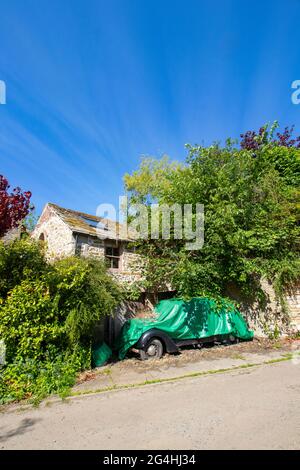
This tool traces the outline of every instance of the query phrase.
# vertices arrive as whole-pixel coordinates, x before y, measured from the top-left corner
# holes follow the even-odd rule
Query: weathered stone
[[[300,292],[296,285],[285,297],[283,304],[277,298],[272,284],[265,279],[261,279],[260,285],[265,298],[263,303],[253,302],[243,296],[239,289],[234,286],[230,286],[228,293],[229,296],[240,304],[240,310],[246,319],[251,329],[253,329],[256,335],[261,336],[273,336],[277,334],[290,334],[300,330]]]
[[[74,255],[76,247],[75,240],[72,231],[61,219],[51,207],[47,205],[40,218],[32,234],[33,239],[39,239],[45,241],[46,245],[46,255],[48,260],[50,261],[64,257]]]
[[[68,256],[77,255],[105,260],[105,247],[119,247],[119,267],[108,270],[114,278],[119,282],[125,284],[130,284],[140,278],[140,274],[136,270],[136,262],[141,257],[127,248],[128,240],[121,240],[117,238],[108,238],[104,239],[96,237],[96,232],[91,229],[91,234],[85,229],[85,225],[82,223],[82,232],[78,231],[81,226],[81,222],[76,226],[76,217],[82,217],[75,211],[68,211],[68,217],[62,217],[60,212],[55,205],[47,204],[32,234],[33,238],[45,241],[46,245],[46,255],[48,260],[51,261]],[[113,225],[111,223],[111,229],[108,234],[111,236],[114,233],[112,229]],[[74,218],[69,217],[71,212]],[[120,223],[117,228],[120,230]],[[77,228],[74,232],[74,226]]]

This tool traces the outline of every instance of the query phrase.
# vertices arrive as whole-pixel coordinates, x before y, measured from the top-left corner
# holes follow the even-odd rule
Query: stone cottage
[[[134,235],[128,233],[125,226],[118,222],[77,211],[63,208],[52,203],[47,203],[42,212],[37,224],[32,233],[34,239],[42,240],[46,242],[46,256],[50,261],[56,259],[77,254],[81,256],[90,256],[105,260],[108,264],[110,273],[119,281],[131,283],[139,278],[136,264],[139,258],[131,244],[134,239]]]

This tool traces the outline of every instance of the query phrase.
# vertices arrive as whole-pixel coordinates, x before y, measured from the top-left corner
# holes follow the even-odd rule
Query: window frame
[[[110,262],[108,267],[109,269],[120,270],[121,266],[121,247],[119,246],[113,246],[109,244],[104,247],[104,254],[106,261]],[[117,260],[117,267],[116,267],[113,265],[115,260]],[[111,250],[111,253],[113,254],[107,254],[107,250]],[[114,254],[114,250],[117,250],[118,254]]]

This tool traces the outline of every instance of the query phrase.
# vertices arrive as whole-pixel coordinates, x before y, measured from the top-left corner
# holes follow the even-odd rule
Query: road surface
[[[0,415],[0,448],[7,449],[191,449],[300,449],[300,366],[288,361],[234,372],[184,379],[173,382],[146,386],[141,388],[111,392],[77,398],[69,401],[44,405],[37,409],[14,412],[7,412]]]

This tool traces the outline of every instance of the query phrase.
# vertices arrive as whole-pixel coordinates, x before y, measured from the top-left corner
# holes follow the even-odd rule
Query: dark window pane
[[[79,235],[77,238],[77,243],[80,244],[84,243],[88,244],[89,240],[88,236],[83,235]]]
[[[112,260],[112,267],[114,268],[118,268],[119,266],[119,259],[117,258],[111,258]]]

